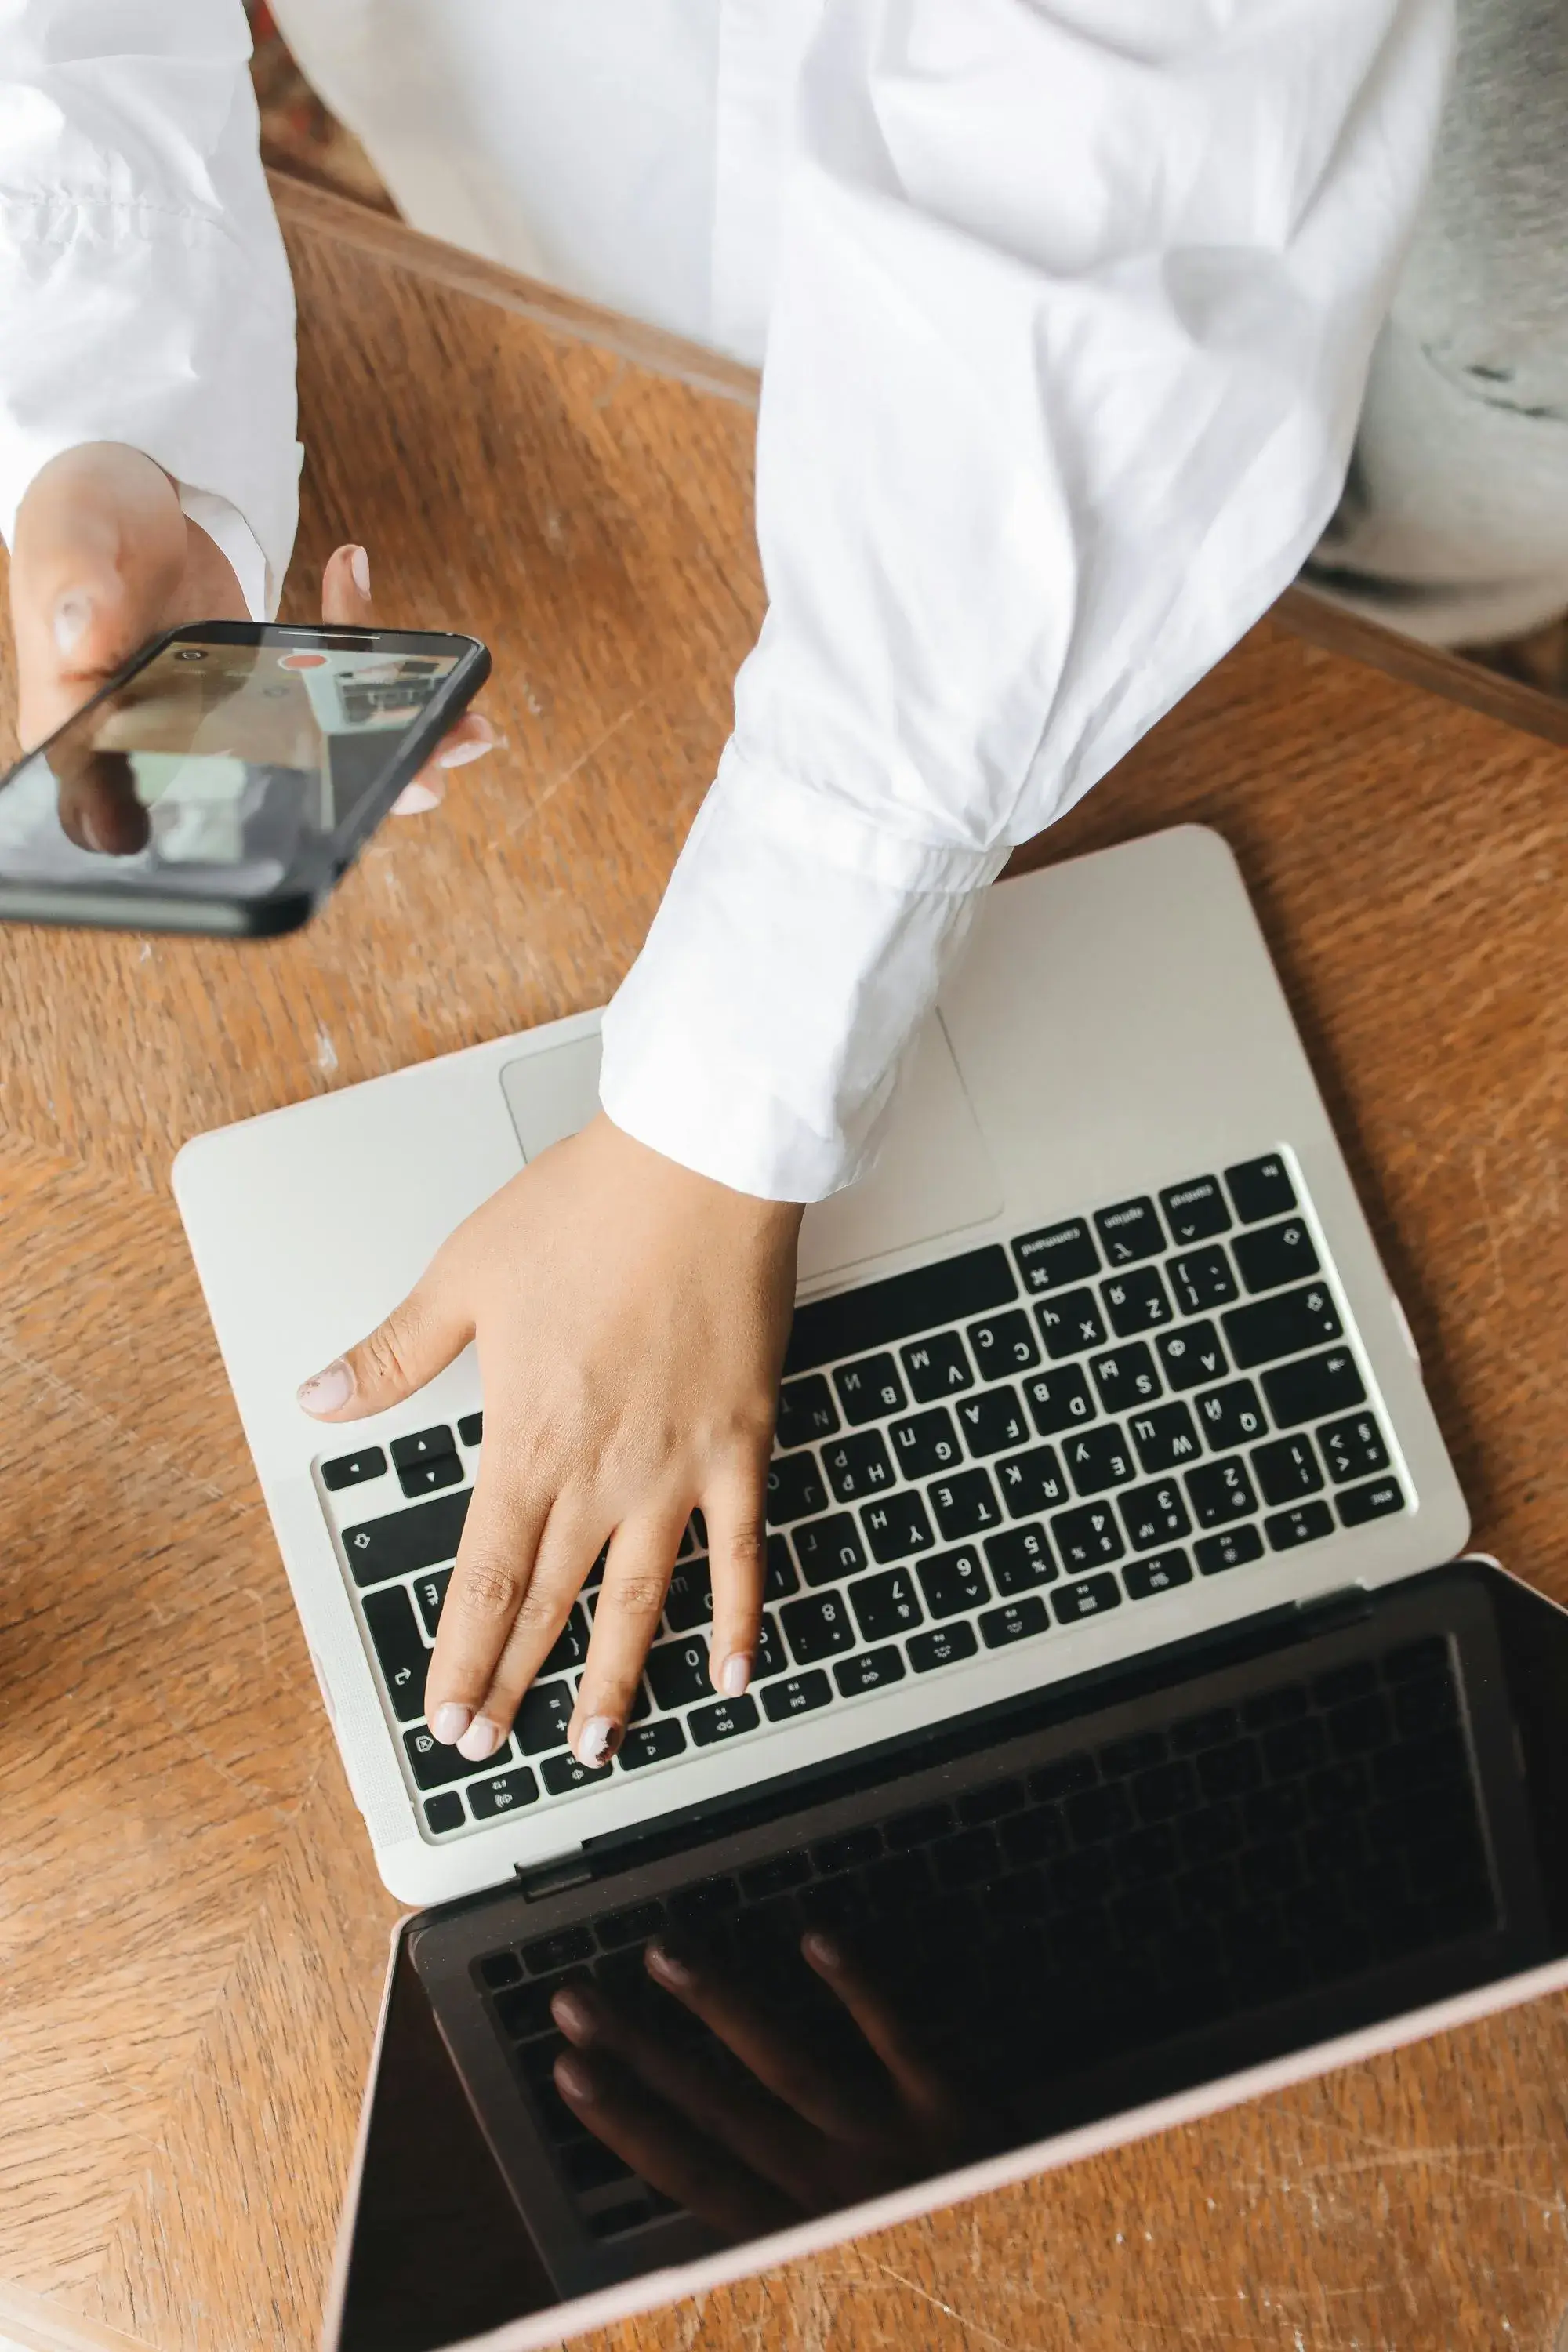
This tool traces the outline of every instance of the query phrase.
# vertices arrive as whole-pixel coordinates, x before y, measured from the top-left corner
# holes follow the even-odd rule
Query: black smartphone
[[[210,622],[179,628],[153,642],[58,731],[21,760],[0,784],[0,919],[127,929],[266,936],[292,930],[310,918],[490,673],[487,648],[468,635]]]

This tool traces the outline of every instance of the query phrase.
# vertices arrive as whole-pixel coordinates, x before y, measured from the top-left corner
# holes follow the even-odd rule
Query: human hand
[[[555,2086],[582,2124],[645,2180],[731,2241],[742,2241],[952,2168],[994,2145],[979,2111],[921,2055],[885,1995],[833,1937],[814,1930],[802,1939],[801,1956],[835,1996],[864,2043],[863,2064],[848,2063],[825,2035],[816,2047],[797,2018],[786,2025],[716,1966],[655,1942],[644,1955],[648,1974],[704,2025],[743,2072],[671,2034],[589,1981],[574,1981],[554,1995],[551,2013],[573,2047],[554,2062]]]
[[[524,1692],[550,1651],[601,1548],[610,1547],[568,1736],[580,1763],[606,1766],[623,1738],[687,1518],[700,1506],[707,1521],[714,1609],[710,1670],[715,1688],[737,1697],[746,1687],[759,1639],[765,1556],[764,1496],[776,1393],[793,1307],[800,1207],[746,1196],[684,1169],[625,1135],[601,1113],[583,1132],[546,1150],[457,1229],[407,1298],[369,1337],[301,1388],[300,1404],[324,1421],[346,1423],[402,1402],[476,1340],[484,1397],[484,1451],[426,1677],[426,1717],[433,1734],[479,1762],[501,1747]]]
[[[29,487],[18,513],[10,571],[10,598],[18,679],[18,731],[23,750],[30,749],[63,725],[148,639],[182,624],[249,617],[237,577],[215,541],[182,511],[173,480],[146,456],[124,445],[103,443],[71,449],[47,464]],[[147,841],[147,823],[123,760],[89,755],[74,761],[59,790],[61,825],[77,845],[116,855],[131,855]],[[322,575],[322,622],[331,627],[373,625],[368,556],[363,549],[347,545],[335,551]],[[487,720],[469,712],[396,803],[408,814],[436,806],[443,790],[442,771],[479,756],[495,739]]]

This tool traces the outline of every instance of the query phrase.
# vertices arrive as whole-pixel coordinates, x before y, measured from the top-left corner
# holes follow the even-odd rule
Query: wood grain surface
[[[632,958],[725,734],[731,676],[759,618],[743,390],[524,286],[493,287],[393,224],[361,232],[326,200],[289,195],[286,215],[301,301],[306,517],[288,610],[304,617],[323,554],[350,535],[368,542],[385,620],[477,629],[493,646],[502,753],[460,774],[440,816],[387,827],[317,924],[291,940],[239,946],[10,930],[0,936],[5,1278],[0,1317],[0,2337],[106,2352],[300,2352],[313,2342],[395,1906],[375,1878],[317,1695],[168,1192],[173,1152],[201,1129],[604,1001]],[[1568,1601],[1568,1263],[1559,1174],[1568,1078],[1568,766],[1560,749],[1271,624],[1264,624],[1077,813],[1026,856],[1058,857],[1184,817],[1215,823],[1237,848],[1419,1343],[1484,1545]],[[1548,2352],[1568,2296],[1568,2004],[1554,2000],[660,2315],[603,2340],[646,2352]]]

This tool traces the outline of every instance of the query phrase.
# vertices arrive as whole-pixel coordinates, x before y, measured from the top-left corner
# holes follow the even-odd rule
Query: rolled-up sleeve
[[[39,468],[65,449],[95,440],[124,441],[147,454],[180,484],[185,505],[235,560],[252,605],[273,606],[294,541],[298,495],[293,297],[287,263],[260,163],[247,23],[238,0],[0,0],[0,530],[9,541],[22,498]]]
[[[804,78],[783,219],[758,435],[758,526],[770,610],[737,686],[735,731],[640,957],[606,1016],[604,1103],[617,1124],[677,1160],[758,1195],[813,1200],[854,1178],[871,1149],[901,1057],[942,982],[980,888],[1015,846],[1063,814],[1237,639],[1293,576],[1333,508],[1348,459],[1366,369],[1428,169],[1451,33],[1445,0],[829,0]]]

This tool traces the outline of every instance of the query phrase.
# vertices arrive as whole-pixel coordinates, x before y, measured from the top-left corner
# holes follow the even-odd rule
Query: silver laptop
[[[1119,1839],[1252,1796],[1213,1775],[1257,1769],[1270,1728],[1280,1782],[1354,1762],[1344,1707],[1399,1738],[1470,1743],[1447,1853],[1460,1882],[1406,1902],[1489,1982],[1542,1955],[1542,1899],[1503,1731],[1477,1732],[1468,1696],[1499,1640],[1473,1581],[1431,1580],[1466,1539],[1468,1513],[1426,1398],[1408,1328],[1376,1252],[1230,853],[1213,832],[1184,826],[992,888],[906,1076],[875,1173],[808,1215],[772,1469],[766,1631],[752,1692],[728,1701],[707,1680],[709,1583],[700,1521],[687,1531],[634,1723],[612,1769],[587,1774],[563,1744],[595,1598],[590,1583],[500,1755],[477,1767],[432,1739],[422,1718],[425,1670],[484,1443],[483,1400],[470,1355],[398,1411],[328,1433],[294,1406],[297,1381],[382,1318],[460,1218],[595,1107],[598,1016],[588,1014],[428,1063],[199,1139],[176,1161],[175,1192],[347,1772],[388,1887],[433,1911],[399,1932],[387,2033],[413,2053],[370,2112],[437,2112],[442,2068],[457,2089],[446,2178],[479,2166],[463,2211],[505,2210],[518,2240],[478,2307],[447,2284],[418,2340],[439,2344],[515,2317],[529,2343],[765,2257],[656,2145],[589,2129],[557,2088],[553,1994],[576,1980],[642,2017],[650,1938],[685,1933],[732,1970],[755,1963],[783,2032],[813,2017],[844,2066],[845,2013],[800,1978],[799,1937],[812,1918],[930,1959],[950,1923],[1023,1872],[1041,1909],[1006,1930],[1024,1949],[1090,1815]],[[919,2174],[923,2203],[1055,2136],[1323,2038],[1348,2012],[1341,2006],[1193,2060],[1223,2021],[1188,2001],[1174,2074],[1121,2024],[1018,2122],[990,2119]],[[405,2188],[365,2212],[363,2179],[333,2315],[343,2344],[384,2332]],[[1098,1979],[1176,1914],[1152,1895],[1143,1931],[1126,1856],[1082,1864],[1079,1910],[1103,1913]],[[1350,1974],[1399,1966],[1359,2022],[1405,2013],[1454,1985],[1407,1943],[1346,1934]],[[1144,1843],[1150,1881],[1199,1867],[1173,1828]],[[1265,1846],[1290,1843],[1315,1800],[1281,1796]],[[1205,1720],[1252,1761],[1205,1766]],[[889,1979],[889,1999],[935,2015],[932,1987]],[[1397,1791],[1366,1767],[1357,1803],[1387,1807]],[[682,2043],[667,1991],[655,2032]],[[367,2126],[367,2179],[387,2170]]]

